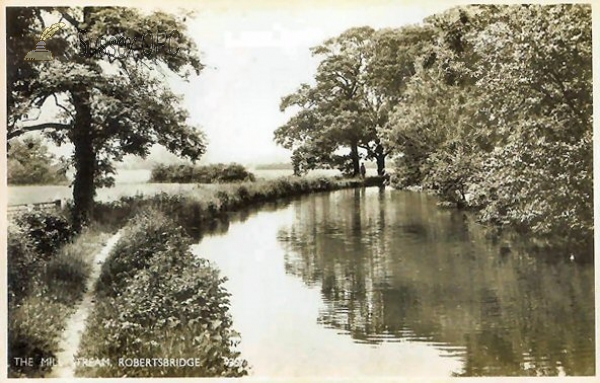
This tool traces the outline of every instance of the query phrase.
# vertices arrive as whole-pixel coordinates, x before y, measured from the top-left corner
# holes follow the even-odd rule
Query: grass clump
[[[7,266],[7,292],[9,304],[15,304],[22,300],[29,292],[31,288],[33,278],[37,275],[39,257],[35,251],[35,247],[23,228],[13,223],[9,223],[7,234],[7,255],[8,259]]]
[[[122,239],[118,242],[107,260],[97,287],[97,303],[88,321],[87,328],[82,340],[79,356],[87,358],[110,359],[110,365],[78,368],[77,375],[88,377],[155,377],[159,376],[228,377],[241,376],[247,373],[245,362],[234,349],[239,341],[239,335],[231,329],[232,323],[229,313],[229,295],[223,287],[224,278],[207,261],[195,257],[189,250],[190,240],[181,228],[163,214],[155,210],[149,210],[132,219],[125,229]],[[165,366],[164,359],[195,359],[191,366]],[[134,367],[118,361],[129,359],[152,361],[152,367]]]

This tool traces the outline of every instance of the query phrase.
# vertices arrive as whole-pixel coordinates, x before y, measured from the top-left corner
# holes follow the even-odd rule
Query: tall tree
[[[304,161],[306,168],[325,165],[336,165],[354,175],[358,174],[360,156],[375,160],[379,174],[383,174],[386,158],[391,152],[390,148],[386,148],[383,139],[383,131],[388,128],[390,114],[403,95],[407,83],[416,71],[416,60],[425,55],[431,55],[433,33],[431,27],[409,26],[397,29],[385,29],[376,31],[369,27],[353,28],[311,50],[313,54],[322,58],[315,77],[316,82],[314,86],[303,84],[295,93],[283,98],[281,106],[283,111],[292,106],[300,108],[299,112],[275,133],[276,141],[285,147],[294,150],[293,162]],[[333,155],[336,149],[350,149],[346,156]]]
[[[184,16],[179,17],[161,12],[146,14],[134,8],[112,7],[94,7],[72,8],[55,7],[51,8],[36,8],[32,15],[22,8],[14,11],[23,14],[17,26],[12,18],[7,18],[7,30],[11,31],[11,60],[16,61],[9,65],[9,73],[16,73],[8,87],[9,103],[8,140],[30,131],[42,131],[59,145],[68,142],[74,144],[73,163],[76,171],[73,186],[74,210],[74,226],[79,229],[90,219],[96,187],[112,183],[113,161],[120,161],[126,153],[146,157],[152,144],[161,144],[174,153],[196,160],[205,152],[205,137],[201,131],[187,123],[187,113],[180,105],[180,98],[171,92],[165,81],[170,76],[178,76],[186,80],[194,72],[198,75],[203,67],[197,54],[197,48],[186,32]],[[51,14],[67,25],[47,45],[57,59],[52,61],[23,64],[19,61],[23,48],[38,38],[44,28],[45,14]],[[28,125],[23,121],[31,111],[42,106],[49,99],[53,99],[62,112],[53,123]],[[26,78],[28,67],[33,67],[34,74]],[[16,32],[26,32],[19,36]]]
[[[389,128],[390,116],[398,103],[405,97],[404,93],[411,78],[415,75],[418,61],[424,58],[428,60],[434,60],[433,41],[434,33],[430,26],[411,25],[395,29],[383,29],[376,32],[372,38],[371,53],[365,70],[363,90],[364,104],[369,117],[367,128],[370,140],[361,146],[367,151],[367,158],[375,160],[377,164],[378,174],[382,174],[385,167],[385,159],[392,152],[392,148],[384,144],[384,132]]]
[[[370,52],[371,40],[374,31],[371,27],[351,28],[336,38],[329,39],[319,46],[311,49],[312,54],[322,58],[315,77],[316,85],[302,84],[296,92],[283,98],[281,104],[282,111],[293,106],[300,108],[297,114],[275,132],[275,140],[285,147],[294,150],[294,160],[307,160],[311,157],[314,162],[304,165],[308,168],[319,166],[337,166],[355,176],[359,174],[360,159],[359,146],[370,141],[370,131],[365,128],[369,123],[363,99],[364,76]],[[348,154],[339,156],[332,153],[342,149],[350,150]],[[299,153],[312,153],[312,157],[301,155]]]

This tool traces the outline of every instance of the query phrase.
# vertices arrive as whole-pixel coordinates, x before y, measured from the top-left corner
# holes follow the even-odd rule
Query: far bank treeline
[[[167,183],[227,183],[232,182],[255,181],[255,175],[247,170],[243,165],[235,163],[227,164],[220,164],[203,165],[177,164],[170,165],[160,164],[155,165],[152,169],[150,178],[150,182]]]
[[[301,84],[297,91],[282,98],[281,110],[291,110],[296,113],[274,133],[276,142],[293,151],[292,159],[296,175],[317,167],[336,167],[352,175],[358,174],[361,159],[375,160],[381,174],[388,159],[393,159],[396,186],[420,185],[459,207],[478,208],[480,221],[502,226],[509,226],[565,246],[582,245],[589,249],[593,241],[592,162],[592,51],[591,8],[589,4],[562,4],[558,5],[483,5],[460,7],[426,18],[422,24],[393,29],[352,28],[312,49],[312,53],[321,60],[313,84]]]

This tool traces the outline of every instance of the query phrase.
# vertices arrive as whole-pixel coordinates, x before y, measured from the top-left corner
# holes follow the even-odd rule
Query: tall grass
[[[89,229],[72,242],[63,246],[52,257],[30,263],[31,270],[29,278],[25,280],[9,275],[9,281],[21,281],[27,288],[21,289],[18,298],[10,301],[8,311],[8,373],[10,377],[42,377],[50,371],[51,366],[41,364],[41,358],[54,358],[58,350],[58,344],[67,319],[73,313],[76,306],[85,291],[86,282],[90,274],[94,255],[99,251],[108,235]],[[15,358],[33,358],[33,365],[24,366],[15,364]],[[35,246],[19,241],[30,255],[35,254]],[[9,257],[13,258],[24,254],[9,251]],[[20,264],[18,260],[12,258],[9,262],[9,270],[11,265]],[[32,257],[39,259],[40,255]]]

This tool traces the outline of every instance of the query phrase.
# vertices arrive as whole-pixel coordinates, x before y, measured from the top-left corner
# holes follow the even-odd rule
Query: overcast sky
[[[443,9],[442,5],[432,6],[420,6],[397,1],[391,2],[315,2],[296,3],[292,5],[284,3],[267,5],[250,1],[244,6],[231,7],[211,2],[198,9],[195,18],[189,21],[189,32],[202,52],[203,62],[208,66],[201,74],[186,84],[173,84],[175,90],[185,95],[185,104],[190,111],[192,122],[201,126],[209,138],[209,147],[204,159],[208,162],[229,162],[258,163],[288,161],[290,152],[273,143],[273,131],[288,120],[289,114],[279,112],[280,97],[292,92],[303,82],[309,82],[314,75],[318,62],[311,55],[308,49],[352,27],[367,25],[375,28],[396,27],[419,22],[434,11]]]

